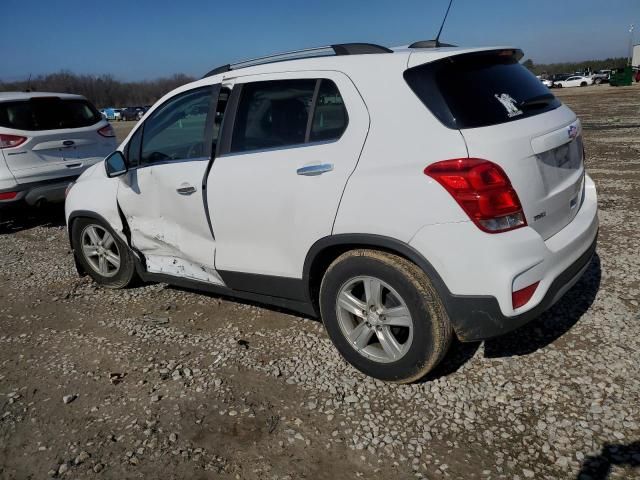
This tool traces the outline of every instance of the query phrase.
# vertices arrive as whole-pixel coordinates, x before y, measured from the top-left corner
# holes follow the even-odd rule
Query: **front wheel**
[[[72,241],[76,258],[87,274],[97,283],[108,288],[116,289],[126,287],[133,282],[135,275],[135,268],[133,256],[126,244],[106,225],[100,221],[88,218],[78,218],[72,224]]]
[[[414,264],[399,256],[375,250],[355,250],[343,254],[330,265],[322,281],[320,292],[320,305],[323,322],[331,339],[344,358],[357,369],[370,376],[387,381],[407,383],[420,379],[436,366],[444,356],[452,339],[451,325],[441,300],[426,274]]]
[[[587,86],[587,82],[581,82],[580,86],[582,87],[586,87]]]

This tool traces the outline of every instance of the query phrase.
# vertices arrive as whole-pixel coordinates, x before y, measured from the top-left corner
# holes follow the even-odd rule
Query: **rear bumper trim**
[[[502,314],[500,307],[496,298],[492,296],[470,296],[449,294],[444,300],[458,338],[464,342],[481,341],[502,335],[516,329],[534,319],[553,306],[578,280],[587,268],[595,252],[597,243],[597,234],[592,243],[581,256],[555,278],[541,301],[534,308],[517,316],[509,317]]]
[[[77,179],[79,175],[72,175],[43,181],[18,184],[9,188],[0,189],[0,193],[9,192],[18,192],[14,199],[0,201],[0,208],[7,206],[19,204],[23,202],[29,205],[34,205],[41,200],[45,200],[51,202],[64,201],[64,192],[69,183],[73,182]]]

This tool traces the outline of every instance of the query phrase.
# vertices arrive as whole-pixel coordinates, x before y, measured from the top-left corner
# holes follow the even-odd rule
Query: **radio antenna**
[[[439,30],[435,39],[435,45],[436,47],[440,47],[441,45],[439,41],[439,39],[446,21],[452,4],[453,0],[450,0],[446,12]]]

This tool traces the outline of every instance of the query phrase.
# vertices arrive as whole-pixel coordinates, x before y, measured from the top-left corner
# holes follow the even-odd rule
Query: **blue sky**
[[[356,2],[344,0],[254,0],[225,2],[210,0],[127,0],[88,1],[84,0],[2,0],[2,24],[0,31],[3,59],[0,63],[0,80],[14,80],[65,69],[78,73],[96,74],[110,73],[123,80],[138,80],[179,73],[198,76],[215,66],[233,61],[280,51],[337,43],[362,41],[392,46],[435,37],[448,0],[361,0]],[[637,24],[634,43],[640,43],[640,0],[455,0],[442,36],[443,40],[464,46],[508,44],[523,47],[526,57],[540,63],[626,55],[629,40],[628,25],[633,22]]]

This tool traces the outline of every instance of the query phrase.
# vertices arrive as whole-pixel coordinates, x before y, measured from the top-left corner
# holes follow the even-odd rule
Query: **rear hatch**
[[[102,159],[117,147],[108,124],[101,115],[87,100],[80,98],[38,97],[25,100],[0,102],[0,127],[5,134],[26,139],[16,147],[2,149],[8,167],[18,183],[25,183],[48,180],[60,177],[79,175],[84,169]]]
[[[581,204],[584,182],[583,149],[580,123],[573,112],[559,101],[538,79],[519,63],[521,52],[510,48],[457,55],[414,67],[405,72],[405,80],[438,119],[449,128],[458,129],[465,139],[469,157],[485,159],[497,164],[506,172],[521,202],[528,224],[546,239],[558,232],[574,218]]]

